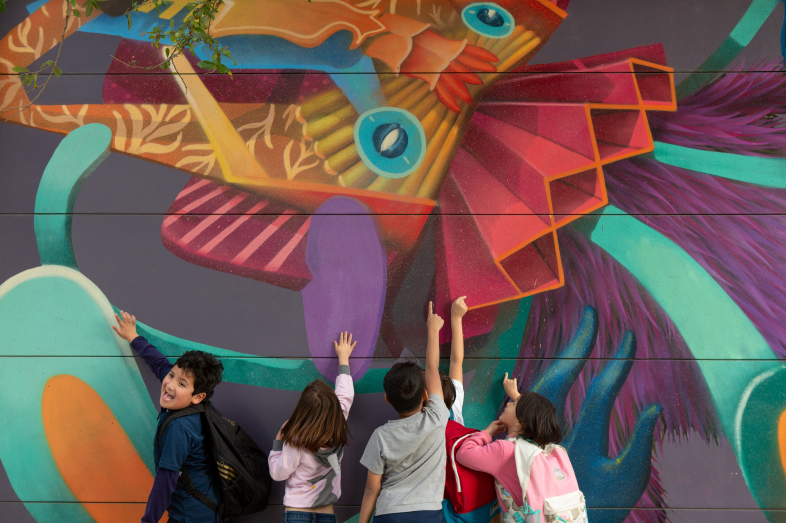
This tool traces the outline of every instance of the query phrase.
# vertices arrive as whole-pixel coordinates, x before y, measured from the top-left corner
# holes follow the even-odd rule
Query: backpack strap
[[[209,508],[211,510],[216,513],[220,513],[219,508],[210,498],[195,488],[189,476],[185,470],[180,469],[178,483],[182,485],[189,495],[194,497]]]
[[[205,412],[205,406],[201,402],[198,404],[189,406],[183,409],[172,412],[162,424],[159,430],[158,437],[159,444],[161,446],[164,432],[170,423],[176,419],[196,413],[201,413]]]
[[[189,495],[194,497],[215,513],[220,513],[220,508],[216,503],[203,493],[195,488],[190,477],[183,467],[180,469],[179,474],[178,484],[182,485]],[[185,408],[171,413],[160,427],[158,435],[159,445],[162,445],[163,434],[170,423],[176,419],[197,413],[205,413],[206,409],[204,404],[205,400],[198,404],[189,406]]]
[[[543,454],[543,449],[531,443],[523,438],[517,438],[515,442],[515,447],[514,454],[516,465],[517,474],[522,491],[522,498],[526,499],[526,494],[530,478],[532,465],[537,456]]]

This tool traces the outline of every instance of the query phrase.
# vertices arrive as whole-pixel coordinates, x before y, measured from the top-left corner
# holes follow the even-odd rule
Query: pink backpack
[[[504,516],[505,523],[588,523],[585,500],[578,486],[572,466],[564,448],[558,445],[550,444],[544,449],[519,437],[515,442],[515,457],[517,473],[523,496],[523,507],[518,506],[509,492],[495,479],[495,484],[500,498],[503,502]]]

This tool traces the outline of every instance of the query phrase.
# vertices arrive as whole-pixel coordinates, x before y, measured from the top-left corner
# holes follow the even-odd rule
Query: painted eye
[[[421,163],[425,155],[426,141],[424,132],[420,123],[412,114],[402,109],[384,107],[365,112],[358,119],[355,125],[355,143],[360,156],[365,165],[380,176],[391,178],[400,178],[411,174]]]
[[[408,136],[405,130],[397,123],[381,124],[374,132],[372,139],[375,147],[378,153],[387,158],[395,158],[400,156],[405,152],[408,142]]]
[[[480,21],[486,25],[493,27],[499,27],[503,26],[505,21],[502,15],[495,9],[483,8],[478,12],[477,17]]]
[[[481,2],[471,4],[464,8],[462,12],[462,18],[465,24],[477,33],[490,38],[496,39],[503,38],[511,34],[515,25],[515,21],[512,15],[506,10],[497,4],[490,2]]]

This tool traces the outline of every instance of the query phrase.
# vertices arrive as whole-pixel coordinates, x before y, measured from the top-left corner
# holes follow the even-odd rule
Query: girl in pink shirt
[[[285,486],[283,522],[315,521],[319,523],[336,523],[333,506],[340,496],[340,464],[345,446],[349,440],[349,428],[346,420],[354,397],[354,389],[349,366],[349,357],[357,342],[352,343],[352,335],[342,332],[339,343],[333,342],[339,362],[339,368],[334,390],[323,381],[317,379],[305,388],[291,417],[282,427],[275,440],[269,458],[270,476],[277,481],[286,481]]]
[[[534,392],[518,393],[516,379],[509,380],[506,373],[503,385],[506,392],[511,399],[497,421],[492,422],[487,429],[474,434],[461,446],[456,455],[456,460],[466,467],[488,473],[493,476],[498,484],[498,497],[506,522],[515,520],[508,510],[513,506],[515,511],[518,506],[524,513],[540,516],[546,498],[572,494],[579,490],[572,466],[564,449],[556,445],[562,437],[555,409],[548,399]],[[515,455],[517,438],[523,438],[544,450],[549,456],[550,467],[532,467],[525,493],[522,490]],[[492,437],[507,430],[508,439],[492,441]]]

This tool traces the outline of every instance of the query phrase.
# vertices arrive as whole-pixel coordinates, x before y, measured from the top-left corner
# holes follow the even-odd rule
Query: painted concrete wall
[[[595,521],[779,521],[786,518],[786,409],[783,312],[786,234],[785,83],[780,64],[783,5],[775,0],[628,1],[534,0],[501,2],[502,25],[484,25],[468,0],[236,2],[215,28],[238,62],[232,78],[204,74],[193,59],[179,60],[180,77],[127,65],[149,66],[161,59],[138,35],[162,19],[182,17],[183,1],[163,12],[138,15],[134,27],[100,12],[79,18],[69,27],[60,64],[66,74],[51,83],[27,113],[8,109],[33,99],[10,70],[53,59],[63,26],[62,2],[10,2],[0,18],[0,111],[0,196],[0,520],[12,522],[139,521],[152,480],[152,446],[159,383],[109,327],[113,307],[131,311],[144,323],[144,333],[170,357],[196,346],[220,355],[227,371],[214,400],[220,411],[241,424],[266,450],[309,381],[335,378],[331,342],[339,330],[351,329],[359,341],[352,364],[357,393],[350,417],[353,442],[344,456],[344,493],[336,509],[340,522],[357,515],[366,474],[358,459],[371,432],[396,414],[384,402],[381,384],[386,369],[402,358],[424,359],[424,306],[431,299],[444,315],[452,298],[468,295],[465,417],[469,426],[484,428],[504,401],[500,380],[506,371],[552,399],[565,419],[568,449]],[[278,484],[269,511],[239,521],[279,521],[283,488]]]

